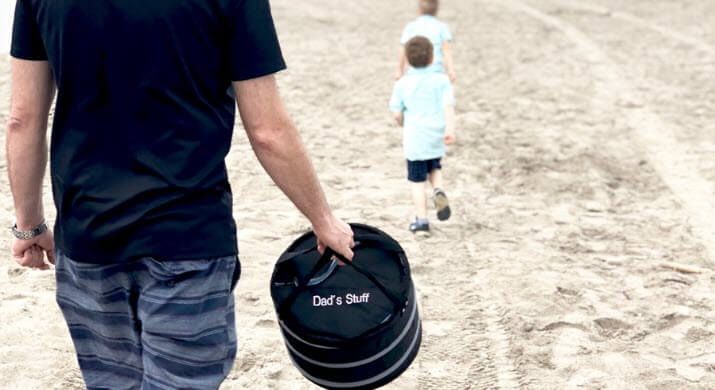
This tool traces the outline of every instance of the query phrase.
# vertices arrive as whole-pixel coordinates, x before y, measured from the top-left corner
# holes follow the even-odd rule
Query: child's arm
[[[453,65],[452,49],[449,41],[445,40],[442,44],[445,69],[448,77],[453,83],[456,79],[456,74]]]
[[[403,126],[404,121],[404,117],[403,113],[406,108],[403,101],[402,96],[402,80],[398,80],[395,84],[389,103],[389,108],[392,113],[395,120],[399,126]]]
[[[445,104],[444,110],[445,114],[446,128],[445,130],[444,143],[448,145],[456,143],[456,134],[455,130],[456,124],[456,118],[454,106],[453,104]]]
[[[404,120],[404,116],[402,111],[393,111],[393,114],[394,118],[399,126],[403,126]]]
[[[407,63],[406,55],[404,46],[401,46],[399,50],[398,65],[398,67],[394,75],[395,79],[399,79],[400,78],[404,75],[406,63]]]

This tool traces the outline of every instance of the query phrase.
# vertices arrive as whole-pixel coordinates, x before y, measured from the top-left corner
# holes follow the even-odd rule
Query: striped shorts
[[[236,353],[236,341],[233,290],[240,274],[240,264],[236,256],[202,260],[163,262],[150,258],[145,258],[129,263],[103,265],[80,263],[72,260],[56,249],[57,301],[68,325],[84,381],[88,389],[140,389],[144,390],[157,389],[167,390],[182,389],[217,389],[231,369]]]

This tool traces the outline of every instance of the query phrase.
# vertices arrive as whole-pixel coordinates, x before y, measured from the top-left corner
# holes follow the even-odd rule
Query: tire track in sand
[[[498,301],[494,293],[484,299],[480,310],[482,315],[481,319],[488,336],[488,342],[481,344],[487,350],[488,360],[491,374],[485,378],[483,373],[479,373],[484,367],[475,368],[473,364],[471,376],[474,380],[473,384],[478,390],[483,388],[508,390],[525,388],[524,379],[510,355],[512,343],[507,330],[504,325],[506,321],[507,310],[497,305]],[[470,260],[465,264],[476,264],[478,257],[474,244],[467,238],[463,236],[462,241],[465,247],[467,256]],[[482,285],[478,277],[474,277],[474,282],[470,284],[476,287]]]
[[[615,10],[605,7],[578,1],[567,1],[559,0],[555,2],[566,8],[585,11],[610,17],[617,19],[642,27],[652,30],[677,41],[693,47],[705,53],[715,56],[715,48],[704,41],[697,38],[672,29],[638,17],[622,11]]]
[[[465,288],[465,286],[479,286],[481,280],[473,268],[477,261],[474,245],[463,235],[462,246],[453,248],[456,255],[439,265],[453,270],[457,277],[429,280],[432,289],[430,295],[420,302],[423,312],[423,322],[424,326],[422,356],[415,388],[427,390],[442,390],[487,389],[514,390],[526,388],[510,354],[512,338],[504,325],[509,312],[501,307],[496,295],[477,288]],[[437,258],[439,247],[427,241],[419,243],[420,251],[428,258]],[[452,296],[454,300],[451,305],[434,298]],[[412,272],[421,273],[419,266]],[[453,295],[453,291],[461,291],[457,296]],[[463,308],[460,312],[454,308]]]
[[[492,303],[487,306],[485,313],[486,315],[484,319],[491,336],[491,343],[490,348],[493,353],[494,366],[496,377],[496,388],[501,389],[520,389],[523,387],[521,375],[518,372],[512,360],[509,356],[511,348],[511,339],[503,324],[506,316],[506,310]],[[481,386],[477,388],[485,388]]]
[[[594,104],[620,106],[627,123],[634,133],[647,158],[661,178],[679,200],[689,217],[689,221],[694,233],[704,246],[710,261],[715,262],[715,223],[713,219],[715,212],[714,186],[698,173],[697,166],[688,159],[687,149],[678,142],[674,132],[659,116],[646,106],[639,94],[623,75],[618,66],[603,52],[599,46],[584,33],[572,25],[556,17],[547,14],[518,0],[497,1],[495,2],[516,11],[524,13],[562,32],[580,51],[584,59],[591,64],[591,76],[598,88],[599,94],[594,100]]]

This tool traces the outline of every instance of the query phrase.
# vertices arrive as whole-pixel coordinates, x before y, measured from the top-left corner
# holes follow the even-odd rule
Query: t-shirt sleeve
[[[268,0],[237,0],[233,10],[229,13],[230,23],[229,49],[230,53],[230,73],[232,81],[240,81],[259,77],[275,73],[286,68],[282,54]]]
[[[441,30],[441,35],[442,41],[452,41],[453,37],[447,24],[443,22]]]
[[[404,101],[402,95],[399,80],[395,85],[393,89],[392,95],[390,99],[389,104],[390,111],[395,112],[401,112],[405,110]]]
[[[450,81],[445,77],[444,76],[443,96],[443,105],[455,105],[456,103],[455,95],[454,94],[454,90]]]
[[[13,28],[11,49],[10,53],[13,57],[21,59],[39,61],[47,60],[47,56],[44,44],[42,40],[38,23],[36,17],[29,0],[17,0],[15,10]]]

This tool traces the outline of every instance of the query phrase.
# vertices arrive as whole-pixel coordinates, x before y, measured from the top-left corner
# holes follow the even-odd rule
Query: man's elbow
[[[26,112],[19,111],[15,111],[10,113],[7,123],[7,129],[8,133],[15,133],[27,131],[31,126],[34,121],[33,116]]]
[[[291,130],[290,124],[282,123],[276,123],[278,124],[265,125],[249,129],[249,137],[253,149],[257,151],[270,153],[280,148],[281,143],[286,141]]]
[[[260,129],[262,130],[253,131],[250,136],[251,144],[254,149],[264,151],[268,151],[272,150],[275,146],[277,138],[278,131],[274,129]]]

